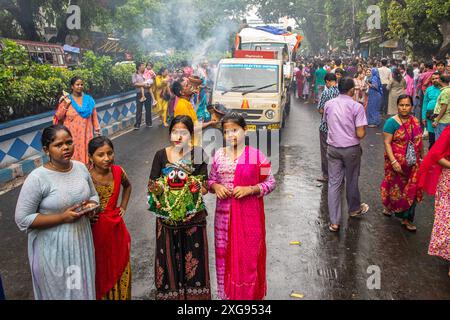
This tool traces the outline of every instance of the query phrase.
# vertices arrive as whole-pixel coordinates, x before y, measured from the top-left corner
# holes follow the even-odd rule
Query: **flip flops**
[[[407,231],[415,233],[416,231],[417,233],[417,227],[412,224],[409,222],[402,222],[402,225]]]
[[[339,225],[338,227],[334,227],[332,224],[329,224],[329,229],[330,231],[336,233],[337,231],[338,233],[340,229]]]
[[[362,203],[360,207],[361,208],[360,211],[352,213],[350,213],[350,217],[355,218],[355,217],[359,217],[365,214],[369,211],[370,207],[365,203]]]

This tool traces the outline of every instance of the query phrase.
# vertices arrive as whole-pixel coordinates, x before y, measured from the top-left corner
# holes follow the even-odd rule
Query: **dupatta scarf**
[[[423,161],[419,171],[419,175],[418,180],[419,187],[431,195],[435,195],[436,193],[438,183],[443,170],[442,166],[438,163],[441,159],[445,158],[449,159],[450,155],[450,127],[447,127],[433,146]]]
[[[88,119],[92,114],[95,106],[95,102],[93,98],[89,95],[87,94],[83,94],[82,103],[81,107],[76,101],[75,101],[72,95],[68,95],[72,102],[72,105],[80,116],[83,118]]]
[[[232,199],[230,218],[228,232],[228,242],[225,267],[225,292],[227,297],[232,300],[261,300],[265,297],[267,289],[266,280],[266,254],[265,231],[265,219],[263,198],[256,196],[249,196],[242,199]],[[270,171],[270,163],[260,151],[251,147],[246,147],[238,162],[235,173],[234,186],[253,186],[265,181]]]
[[[114,181],[114,190],[104,211],[99,214],[99,220],[93,225],[92,229],[94,242],[96,263],[96,297],[99,300],[113,288],[122,275],[129,262],[130,256],[130,252],[131,238],[122,217],[120,217],[120,208],[117,207],[122,179],[122,171],[121,167],[113,165],[112,170]]]

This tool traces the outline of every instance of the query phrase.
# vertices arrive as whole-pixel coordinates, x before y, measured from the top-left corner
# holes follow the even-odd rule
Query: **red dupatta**
[[[263,197],[249,196],[242,199],[232,199],[230,218],[228,232],[228,243],[226,255],[225,272],[225,282],[224,287],[226,296],[231,300],[261,300],[265,297],[267,289],[266,280],[266,254],[265,231],[265,219]],[[251,147],[246,147],[238,162],[235,173],[234,187],[241,186],[254,186],[264,181],[267,177],[270,170],[270,163],[261,152]]]
[[[447,127],[433,146],[423,161],[419,171],[418,183],[420,188],[421,188],[429,194],[434,196],[436,193],[438,183],[443,170],[442,166],[438,163],[441,159],[450,157],[450,127]]]
[[[129,263],[131,238],[122,217],[120,217],[120,210],[117,206],[122,179],[122,168],[118,166],[112,165],[112,171],[114,182],[114,191],[104,211],[100,213],[98,221],[93,225],[92,229],[95,249],[96,267],[96,298],[99,300],[112,289],[121,277],[125,269]]]

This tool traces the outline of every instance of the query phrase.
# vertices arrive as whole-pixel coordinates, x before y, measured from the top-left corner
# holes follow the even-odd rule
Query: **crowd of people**
[[[161,121],[164,127],[168,127],[170,122],[175,116],[176,110],[179,102],[182,106],[186,101],[178,101],[182,98],[178,83],[183,83],[187,80],[192,87],[193,92],[189,97],[189,101],[194,108],[196,120],[207,123],[211,120],[211,115],[207,109],[209,102],[209,93],[214,75],[214,68],[205,60],[198,64],[195,69],[184,62],[182,67],[169,70],[164,67],[160,68],[157,73],[153,69],[153,63],[137,63],[136,68],[136,72],[132,78],[132,83],[135,88],[137,93],[136,100],[137,108],[135,129],[139,129],[141,124],[142,111],[144,106],[146,113],[146,126],[152,127],[152,112],[157,114]],[[190,110],[193,116],[194,112]]]
[[[164,127],[168,127],[168,146],[155,153],[148,184],[149,203],[154,200],[157,209],[172,211],[184,198],[169,199],[167,192],[172,185],[160,182],[166,178],[178,185],[186,182],[188,177],[202,177],[202,182],[183,189],[196,195],[198,212],[182,211],[183,219],[173,222],[160,215],[156,219],[156,245],[154,265],[156,294],[157,300],[188,300],[211,299],[207,228],[207,208],[201,205],[204,195],[212,192],[217,198],[214,226],[215,254],[218,298],[226,300],[261,300],[267,295],[264,197],[277,187],[270,162],[261,151],[246,145],[247,124],[242,116],[219,105],[211,105],[208,92],[213,73],[205,60],[194,69],[188,66],[171,71],[163,67],[155,73],[151,63],[138,63],[131,81],[135,87],[137,107],[135,129],[139,130],[145,107],[145,125],[152,126],[152,112],[158,114]],[[385,175],[380,190],[385,216],[397,215],[407,231],[416,232],[414,221],[415,211],[425,192],[435,195],[435,221],[428,253],[450,261],[450,110],[450,69],[447,61],[422,64],[381,60],[354,60],[300,59],[295,74],[295,93],[298,98],[315,104],[322,117],[319,127],[322,176],[318,180],[328,184],[329,231],[339,233],[342,216],[342,203],[340,191],[345,183],[350,218],[360,217],[371,209],[362,201],[359,189],[359,176],[362,153],[361,141],[367,134],[368,128],[381,126],[384,117]],[[42,146],[49,159],[45,165],[33,171],[26,179],[17,202],[16,222],[20,230],[28,233],[28,251],[35,299],[89,299],[122,300],[131,299],[131,236],[124,221],[132,190],[132,183],[123,168],[114,164],[114,145],[109,139],[100,135],[94,99],[84,92],[83,80],[75,77],[71,82],[71,93],[64,93],[55,114],[54,124],[43,131]],[[211,126],[222,129],[225,145],[213,154],[206,154],[197,138],[199,133]],[[429,138],[430,150],[426,154],[423,139]],[[212,165],[209,173],[207,163],[211,157]]]
[[[123,220],[133,189],[124,169],[114,164],[114,147],[112,141],[100,135],[94,99],[84,92],[83,80],[75,77],[71,82],[71,93],[64,93],[55,113],[54,124],[43,131],[41,144],[50,161],[27,176],[16,206],[16,222],[20,230],[28,233],[29,256],[35,299],[75,299],[124,300],[131,299],[131,268],[130,264],[131,236]],[[267,159],[259,150],[245,145],[246,125],[245,119],[237,113],[230,113],[223,105],[210,105],[207,91],[209,70],[205,61],[195,70],[187,66],[171,74],[165,67],[155,73],[150,64],[138,63],[132,81],[136,89],[137,114],[135,128],[139,130],[142,120],[142,111],[146,108],[145,124],[152,127],[152,111],[160,114],[162,126],[169,126],[169,146],[155,153],[148,185],[149,199],[166,193],[167,186],[161,185],[160,179],[168,176],[170,168],[182,171],[182,175],[203,177],[197,192],[215,194],[218,198],[215,220],[216,269],[218,282],[218,296],[222,299],[240,299],[253,300],[264,299],[267,290],[266,274],[265,227],[263,197],[273,191],[276,184]],[[155,288],[157,300],[172,300],[211,299],[211,292],[206,222],[207,212],[206,208],[175,222],[157,216],[156,223]],[[213,155],[206,155],[196,139],[196,134],[211,126],[222,129],[227,144]],[[207,159],[212,156],[212,170],[208,173]],[[158,208],[166,206],[159,203]]]
[[[349,217],[358,217],[369,211],[369,206],[361,201],[358,183],[362,151],[360,142],[367,134],[367,128],[378,128],[384,123],[383,131],[385,151],[384,176],[380,189],[381,199],[384,209],[383,214],[388,217],[397,216],[407,231],[416,232],[417,228],[414,224],[416,207],[423,199],[424,191],[435,196],[435,220],[428,253],[450,261],[450,200],[449,196],[450,152],[450,108],[450,60],[436,60],[420,64],[416,62],[408,63],[405,56],[402,61],[382,59],[366,61],[362,59],[346,60],[299,59],[296,71],[296,97],[311,103],[317,103],[317,110],[323,115],[319,128],[321,154],[322,176],[316,180],[328,183],[328,202],[330,218],[329,231],[338,232],[342,215],[340,192],[345,180]],[[429,153],[425,154],[424,139],[429,139]]]

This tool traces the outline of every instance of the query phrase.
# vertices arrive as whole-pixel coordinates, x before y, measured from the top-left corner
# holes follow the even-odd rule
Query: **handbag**
[[[408,137],[410,137],[407,147],[406,154],[406,161],[408,166],[411,167],[417,164],[417,153],[416,153],[413,141],[414,140],[414,136],[411,138],[407,129],[404,125],[404,122],[403,125],[407,134],[408,134]],[[411,126],[411,131],[413,134],[412,124]]]

